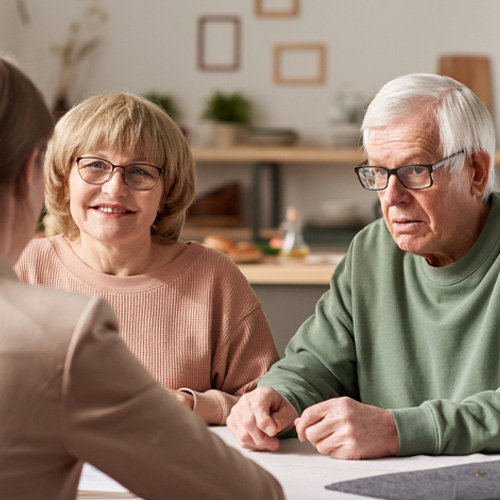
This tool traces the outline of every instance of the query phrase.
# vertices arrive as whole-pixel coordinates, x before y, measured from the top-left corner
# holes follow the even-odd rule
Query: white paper
[[[83,467],[78,489],[79,492],[128,492],[127,488],[119,483],[88,463],[85,463]]]

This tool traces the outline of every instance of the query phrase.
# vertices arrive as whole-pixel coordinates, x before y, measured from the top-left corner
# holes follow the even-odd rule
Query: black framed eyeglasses
[[[90,184],[98,185],[103,184],[109,180],[116,168],[122,168],[124,173],[124,179],[127,186],[131,189],[139,191],[152,190],[164,169],[152,165],[141,163],[132,164],[125,166],[115,165],[109,161],[98,157],[90,157],[84,156],[75,158],[78,172],[81,179]]]
[[[355,171],[362,186],[367,190],[378,191],[386,189],[388,185],[390,176],[395,175],[404,187],[414,190],[419,190],[426,189],[432,186],[433,182],[432,172],[457,156],[466,152],[462,150],[443,159],[431,165],[416,164],[414,165],[405,165],[392,169],[384,167],[368,165],[366,161],[355,167]]]

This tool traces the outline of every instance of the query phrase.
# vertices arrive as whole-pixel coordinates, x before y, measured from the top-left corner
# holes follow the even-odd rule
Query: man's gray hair
[[[369,105],[365,114],[361,129],[363,136],[364,150],[368,148],[371,130],[388,126],[398,120],[411,116],[420,117],[424,116],[435,119],[440,132],[440,145],[442,156],[445,157],[463,150],[468,153],[474,150],[482,150],[488,152],[491,160],[488,185],[483,196],[486,200],[493,190],[495,179],[495,130],[492,117],[482,102],[468,87],[449,77],[432,74],[410,74],[392,80],[383,86]],[[453,162],[452,172],[462,170],[464,162]]]

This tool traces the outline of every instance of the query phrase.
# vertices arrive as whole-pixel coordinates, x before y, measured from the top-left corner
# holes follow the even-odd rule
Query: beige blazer
[[[61,500],[75,498],[83,461],[91,463],[144,499],[283,499],[281,488],[272,476],[237,451],[226,446],[198,417],[175,401],[148,373],[119,338],[114,314],[102,299],[85,297],[44,287],[19,283],[11,266],[0,255],[0,499],[34,499]]]

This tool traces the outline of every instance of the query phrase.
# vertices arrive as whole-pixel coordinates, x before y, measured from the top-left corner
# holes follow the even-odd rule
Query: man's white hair
[[[468,153],[474,150],[485,150],[490,156],[489,181],[483,196],[486,200],[493,190],[495,181],[495,130],[492,117],[482,102],[468,87],[449,77],[432,74],[410,74],[392,80],[383,86],[367,108],[361,128],[365,151],[368,147],[372,130],[385,127],[401,119],[413,116],[434,119],[438,127],[440,135],[439,139],[442,156],[446,157],[463,150]],[[452,161],[451,172],[458,172],[463,168],[464,162]]]

